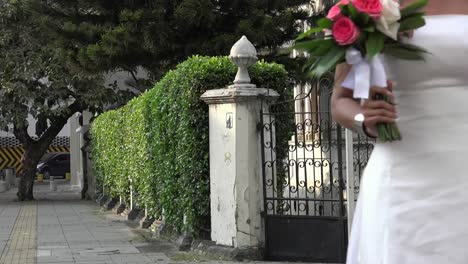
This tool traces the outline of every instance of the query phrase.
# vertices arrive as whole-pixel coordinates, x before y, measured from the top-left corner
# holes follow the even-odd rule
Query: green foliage
[[[400,44],[392,44],[386,45],[384,49],[384,53],[396,58],[398,58],[406,60],[414,60],[416,61],[421,60],[425,60],[425,56],[423,55],[427,54],[427,51],[419,47],[416,47],[412,45],[402,44],[404,43]]]
[[[331,29],[333,25],[333,21],[327,18],[323,18],[317,21],[317,23],[318,27],[323,30],[324,29]]]
[[[44,2],[38,9],[44,14],[44,21],[63,43],[71,43],[80,42],[70,56],[90,69],[103,72],[117,70],[135,71],[140,65],[151,74],[152,79],[157,80],[170,69],[190,56],[196,54],[213,56],[227,54],[232,46],[242,35],[246,35],[256,47],[265,51],[264,53],[275,54],[276,48],[295,38],[302,28],[302,23],[308,19],[308,14],[301,7],[311,2],[306,0],[283,1],[223,0],[173,0],[158,1],[136,0],[131,1],[87,0],[70,1],[53,0]]]
[[[55,64],[59,64],[58,59],[52,50],[48,49],[45,39],[39,37],[38,29],[32,26],[35,18],[29,16],[28,5],[21,2],[7,1],[0,4],[0,106],[0,122],[2,129],[11,124],[19,128],[27,127],[27,115],[30,114],[41,120],[37,135],[44,134],[44,116],[52,116],[63,115],[62,111],[67,108],[58,105],[67,105],[67,88],[63,80],[51,83],[41,81],[57,71]],[[70,76],[65,74],[65,79]]]
[[[124,117],[122,114],[123,111],[118,111],[114,110],[103,113],[93,124],[93,142],[94,146],[92,156],[95,163],[94,166],[99,169],[96,170],[99,174],[97,178],[99,183],[103,183],[104,191],[114,197],[125,194],[121,191],[123,186],[122,181],[126,179],[125,168],[121,165],[123,161],[121,158],[124,153],[124,147],[122,143],[124,135],[121,130],[124,124]]]
[[[300,6],[309,2],[305,0],[284,1],[176,0],[172,1],[122,0],[81,0],[73,1],[51,0],[3,0],[0,4],[0,129],[7,130],[13,125],[16,137],[25,145],[31,146],[32,152],[27,152],[29,163],[24,165],[32,173],[39,158],[72,114],[86,110],[96,113],[106,108],[126,103],[135,90],[127,91],[118,87],[105,85],[105,76],[116,71],[127,71],[134,79],[126,83],[143,92],[170,69],[193,54],[214,55],[227,54],[232,45],[240,36],[245,35],[265,54],[276,57],[276,48],[291,40],[300,32],[303,21],[309,16]],[[36,133],[39,139],[32,139],[28,134],[28,119],[29,115],[37,120]],[[139,79],[137,73],[148,73],[148,78]],[[122,180],[116,183],[126,185],[127,181]],[[134,115],[130,109],[126,115]],[[34,173],[27,177],[32,180]],[[34,152],[34,157],[28,154]]]
[[[126,177],[130,177],[137,195],[137,201],[141,206],[146,205],[153,216],[160,216],[163,208],[167,222],[177,231],[188,231],[197,235],[201,228],[209,226],[209,140],[208,105],[199,99],[206,90],[224,87],[231,82],[236,73],[236,67],[225,57],[205,57],[195,56],[178,65],[176,69],[167,73],[152,89],[120,109],[102,114],[94,122],[91,129],[94,167],[99,178],[98,182],[104,185],[107,192],[113,196],[122,195],[126,198],[129,192]],[[262,87],[267,87],[277,91],[283,96],[279,99],[283,101],[289,91],[291,91],[287,73],[281,65],[259,62],[250,68],[252,82]],[[279,139],[286,143],[288,134],[279,132]],[[187,221],[185,226],[183,222],[184,214]]]
[[[70,42],[68,46],[61,45],[60,39],[53,39],[41,22],[43,18],[40,13],[35,12],[37,0],[15,1],[11,0],[2,2],[0,10],[0,104],[0,123],[3,127],[10,123],[20,128],[28,125],[25,117],[29,114],[41,121],[36,133],[39,137],[47,131],[48,123],[53,123],[56,117],[69,116],[75,112],[70,112],[69,106],[73,103],[80,106],[76,110],[80,111],[86,109],[93,110],[118,99],[118,92],[103,85],[104,81],[102,73],[90,73],[68,58],[69,48],[78,44]]]
[[[424,17],[424,13],[416,13],[416,14],[406,17],[400,21],[400,27],[399,31],[402,32],[404,32],[414,30],[422,27],[425,26],[426,23]]]
[[[36,169],[36,165],[54,139],[73,114],[85,110],[95,111],[115,102],[121,98],[119,90],[104,85],[104,75],[99,72],[89,72],[69,56],[79,46],[77,42],[70,41],[65,44],[63,39],[51,34],[43,22],[43,15],[37,7],[41,0],[5,0],[0,3],[0,129],[6,131],[12,128],[15,136],[27,150],[23,161],[22,186],[28,186],[29,190],[21,187],[18,193],[20,200],[32,199],[32,184],[23,184],[26,181],[33,182]],[[32,130],[38,138],[31,137],[29,128],[28,115],[37,120],[36,126]],[[64,19],[57,19],[57,23],[63,23]]]
[[[366,41],[366,47],[367,53],[369,58],[373,58],[376,55],[382,52],[383,48],[384,50],[385,40],[386,36],[381,33],[377,31],[368,34],[368,37]]]
[[[406,6],[406,7],[401,10],[401,14],[402,18],[403,19],[416,13],[421,12],[422,9],[428,5],[429,1],[430,0],[418,0],[416,1],[415,1],[411,4]]]

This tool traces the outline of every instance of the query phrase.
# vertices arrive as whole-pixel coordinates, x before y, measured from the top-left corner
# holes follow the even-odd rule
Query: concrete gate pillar
[[[84,138],[84,134],[86,133],[90,123],[92,117],[92,113],[87,111],[83,111],[83,113],[78,113],[73,116],[71,122],[70,148],[71,160],[71,177],[70,184],[72,189],[76,189],[81,190],[83,186],[84,168],[85,165],[82,148],[84,147],[86,143]]]
[[[247,68],[258,60],[255,48],[244,35],[232,48],[230,58],[239,68],[234,84],[226,88],[206,91],[201,97],[209,106],[210,177],[211,221],[211,238],[219,245],[231,246],[237,248],[256,248],[264,246],[264,230],[261,215],[263,208],[263,195],[261,167],[261,130],[257,129],[260,122],[260,111],[262,107],[267,108],[269,103],[277,99],[279,95],[273,90],[257,87],[251,83]]]
[[[71,188],[76,189],[81,189],[81,184],[79,176],[80,152],[80,141],[79,134],[75,131],[80,127],[79,120],[81,113],[76,113],[71,117],[70,124],[70,168],[71,178],[70,182]]]

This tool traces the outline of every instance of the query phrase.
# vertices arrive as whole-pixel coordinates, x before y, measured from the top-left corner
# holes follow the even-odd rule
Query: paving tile
[[[153,263],[153,260],[142,254],[121,254],[117,255],[113,255],[111,256],[112,260],[113,261],[117,263],[136,263],[134,262],[143,263]]]
[[[150,259],[155,262],[170,261],[169,257],[167,257],[167,255],[163,253],[147,253],[144,255]]]
[[[166,254],[152,251],[158,247],[150,243],[134,243],[130,242],[133,238],[137,237],[125,223],[107,219],[99,210],[97,205],[88,201],[82,201],[79,193],[69,192],[65,186],[60,186],[60,192],[49,193],[47,185],[39,185],[34,188],[37,202],[29,203],[22,203],[14,202],[15,190],[0,194],[0,254],[0,264],[125,264],[147,264],[151,263],[166,264],[188,264],[197,262],[180,262],[172,261]],[[204,261],[203,264],[236,264],[236,262]],[[281,264],[278,262],[244,262],[241,264]]]
[[[18,207],[17,215],[8,240],[2,251],[0,258],[0,263],[20,263],[35,262],[37,253],[36,248],[37,224],[37,202],[26,202],[17,205]]]

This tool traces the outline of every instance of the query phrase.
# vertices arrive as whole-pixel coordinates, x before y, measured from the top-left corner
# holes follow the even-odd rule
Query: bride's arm
[[[354,124],[354,117],[358,114],[362,113],[365,117],[364,123],[368,133],[374,136],[376,135],[376,124],[381,122],[386,123],[393,123],[397,117],[395,106],[387,102],[383,101],[367,100],[362,106],[358,101],[353,98],[353,91],[349,89],[344,88],[340,85],[350,70],[350,66],[344,65],[344,64],[337,67],[335,75],[335,87],[332,95],[331,104],[331,108],[332,116],[336,122],[347,128],[352,129]],[[383,94],[389,97],[393,103],[393,95],[391,92],[391,82],[389,82],[390,89],[385,88],[373,87],[371,89],[371,99],[377,94]]]

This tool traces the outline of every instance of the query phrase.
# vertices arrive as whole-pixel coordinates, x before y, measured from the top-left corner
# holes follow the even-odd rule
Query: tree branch
[[[22,126],[23,127],[18,127],[17,124],[14,124],[13,127],[13,133],[18,140],[25,145],[30,145],[35,142],[34,141],[29,135],[28,132],[28,125]]]
[[[138,83],[138,79],[132,69],[131,69],[127,67],[125,67],[128,72],[130,73],[136,84]]]
[[[38,140],[38,142],[42,142],[39,144],[46,144],[47,146],[50,145],[57,135],[59,134],[63,127],[68,121],[68,120],[74,113],[79,112],[83,110],[80,102],[76,101],[75,102],[71,104],[68,108],[68,114],[63,115],[54,117],[51,121],[51,125],[43,134]]]

